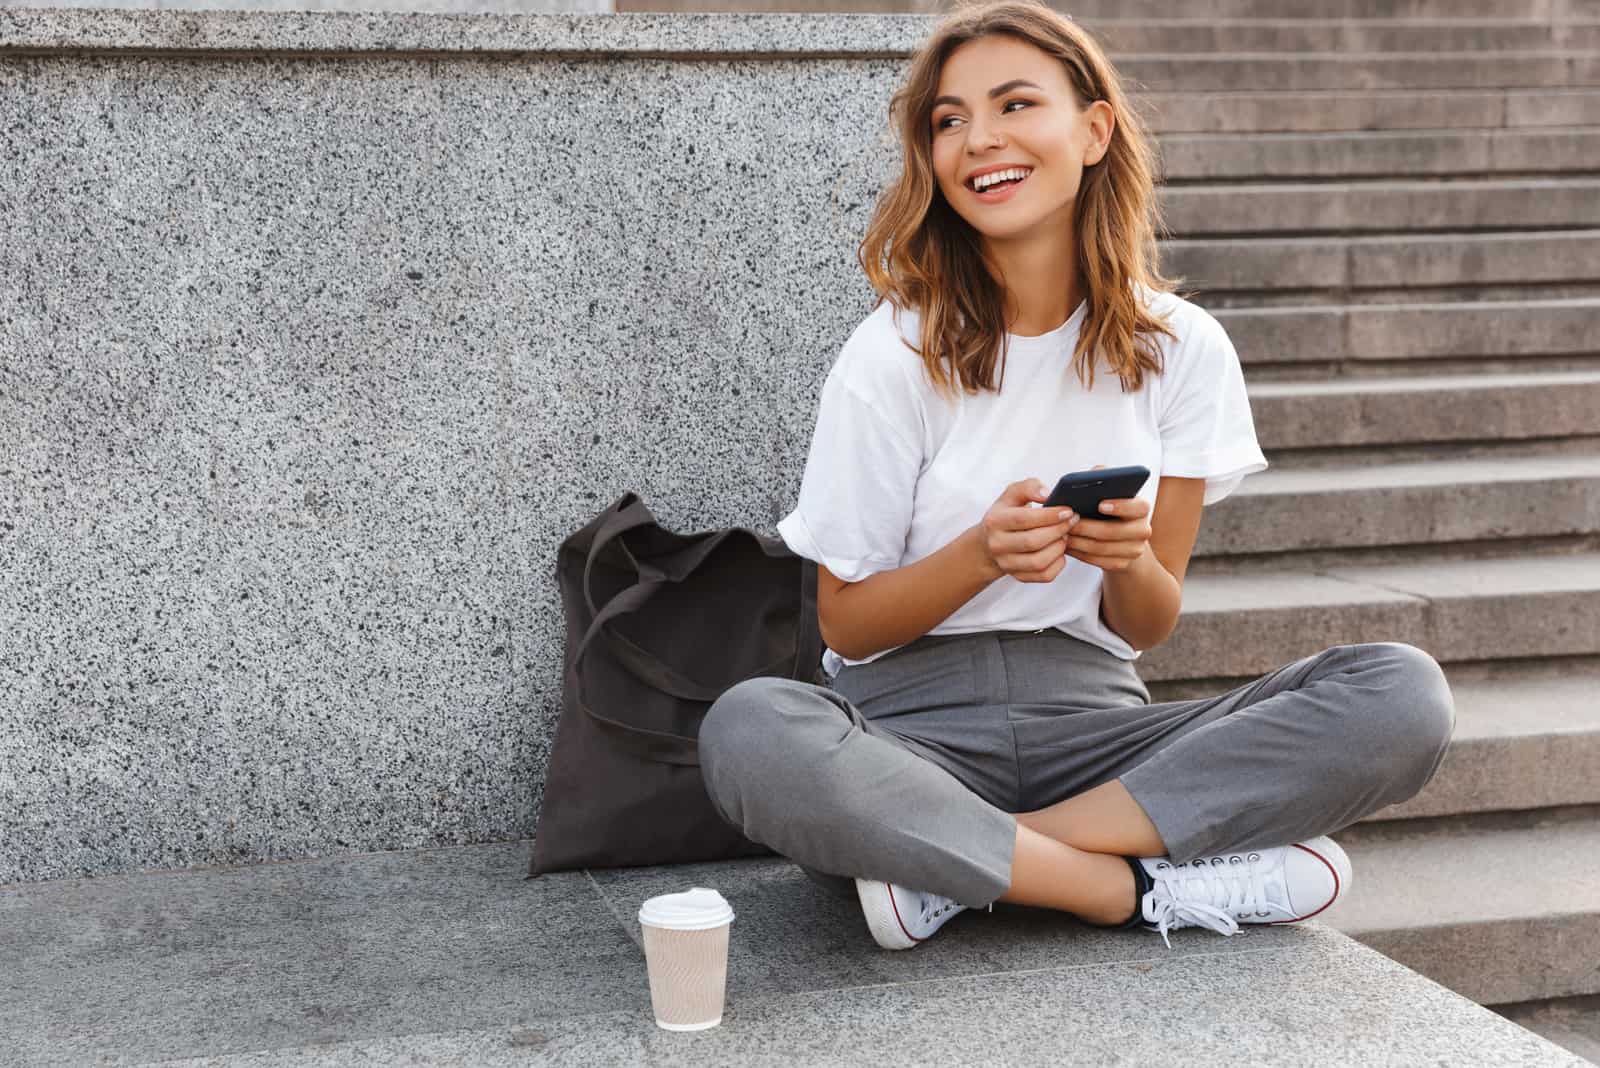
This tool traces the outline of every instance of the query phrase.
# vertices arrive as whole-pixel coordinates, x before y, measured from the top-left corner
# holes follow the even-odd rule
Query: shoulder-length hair
[[[903,171],[880,194],[857,258],[882,302],[920,311],[920,349],[915,347],[936,387],[949,394],[953,377],[968,394],[992,389],[1005,346],[1004,298],[995,264],[984,252],[979,234],[946,201],[933,174],[931,114],[944,61],[961,44],[990,35],[1007,35],[1035,46],[1060,61],[1082,107],[1098,99],[1108,102],[1115,116],[1113,135],[1103,159],[1084,169],[1073,212],[1077,264],[1087,289],[1087,305],[1072,359],[1080,380],[1092,390],[1097,350],[1121,380],[1124,392],[1142,388],[1145,372],[1162,373],[1161,351],[1148,333],[1177,334],[1140,301],[1134,282],[1152,291],[1169,292],[1181,278],[1163,278],[1157,269],[1156,230],[1165,230],[1154,188],[1154,154],[1142,124],[1111,65],[1096,42],[1067,16],[1033,0],[991,0],[963,4],[944,17],[912,59],[905,83],[893,94],[888,112],[903,144]]]

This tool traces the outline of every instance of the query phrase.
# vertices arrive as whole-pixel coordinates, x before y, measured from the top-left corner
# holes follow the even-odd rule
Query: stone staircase
[[[1172,233],[1162,261],[1229,330],[1244,363],[1260,440],[1273,466],[1207,513],[1186,587],[1185,618],[1171,641],[1141,660],[1157,699],[1211,693],[1333,643],[1395,639],[1423,646],[1443,664],[1458,700],[1457,736],[1435,780],[1421,795],[1340,834],[1358,871],[1353,894],[1327,922],[1448,987],[1537,1027],[1557,999],[1576,999],[1559,1040],[1593,1058],[1600,1049],[1600,736],[1600,76],[1600,3],[1309,3],[1227,0],[1182,5],[1184,19],[1162,18],[1173,3],[1095,1],[1070,6],[1143,88],[1165,163],[1164,205]]]
[[[1600,322],[1600,0],[1083,0],[1072,13],[1105,39],[1151,111],[1165,165],[1166,263],[1224,323],[1244,360],[1260,439],[1274,466],[1207,513],[1177,635],[1140,662],[1157,698],[1209,693],[1336,642],[1398,638],[1426,648],[1446,666],[1460,713],[1455,745],[1424,794],[1340,834],[1356,861],[1356,889],[1329,925],[1596,1061],[1600,1054]],[[50,873],[0,889],[0,1064],[796,1063],[988,1061],[1000,1039],[1016,1064],[1168,1058],[1176,1034],[1192,1058],[1258,1063],[1572,1063],[1560,1051],[1319,923],[1248,931],[1232,940],[1179,931],[1172,953],[1034,909],[963,915],[918,954],[887,956],[865,943],[858,916],[778,859],[555,875],[523,884],[528,846],[452,809],[416,809],[397,782],[433,783],[459,716],[407,691],[384,710],[412,732],[374,731],[348,687],[299,678],[258,747],[245,703],[224,738],[236,767],[264,766],[300,815],[280,826],[249,805],[278,786],[218,786],[197,772],[160,795],[129,769],[125,788],[158,814],[184,800],[170,822],[112,811],[122,778],[87,800],[38,772],[70,748],[40,727],[54,711],[23,690],[20,743],[4,767],[84,841],[13,847],[9,871]],[[474,82],[478,49],[532,57],[594,55],[629,93],[659,94],[660,73],[631,56],[742,54],[810,55],[782,23],[594,30],[564,21],[318,20],[259,14],[106,20],[24,13],[0,24],[13,73],[37,61],[87,116],[101,109],[73,49],[108,49],[159,85],[194,61],[243,81],[269,63],[214,64],[211,54],[437,60],[507,111],[524,103],[514,67]],[[689,1045],[652,1028],[634,913],[644,897],[696,884],[721,886],[737,906],[727,1025]],[[210,688],[215,643],[185,615],[170,625],[173,647],[137,653],[173,685],[172,709]],[[290,591],[277,602],[287,634],[329,595],[295,572],[316,569],[313,551],[263,538],[250,566]],[[228,437],[219,400],[178,429],[240,453],[275,433],[319,456],[331,444],[261,420]],[[124,246],[159,264],[167,230],[141,241],[86,209],[74,267],[95,278],[94,247]],[[199,751],[152,714],[118,742],[128,769]],[[511,378],[515,415],[556,418],[615,385],[579,383],[547,410],[543,378]],[[865,64],[902,47],[888,19],[862,29],[892,42],[879,54],[831,19],[815,36]],[[740,93],[785,92],[836,75],[826,56],[785,81],[740,68]],[[373,652],[331,625],[317,670],[339,679]],[[159,191],[160,172],[89,122],[90,147]],[[526,753],[489,746],[486,797],[499,807]],[[605,95],[551,64],[552,117]],[[504,631],[553,651],[560,629],[518,602]],[[565,340],[501,325],[492,343],[561,360]],[[592,506],[564,485],[539,507],[552,532]],[[228,614],[227,664],[276,635]],[[372,132],[409,97],[345,95]],[[325,793],[304,789],[283,753],[326,755]],[[426,630],[404,657],[452,663],[454,635]],[[62,140],[13,94],[23,147]],[[754,364],[747,396],[797,395],[795,382]],[[426,220],[494,218],[495,234],[520,228],[478,205],[455,217],[420,199]],[[556,677],[534,657],[503,673],[520,689]],[[116,637],[119,632],[58,593],[55,612]],[[71,322],[93,319],[76,286],[51,293]],[[413,826],[474,844],[396,847]],[[66,336],[54,322],[24,337],[29,360]],[[605,461],[652,492],[651,471],[624,452]],[[490,709],[461,733],[472,747],[504,726]],[[804,267],[819,292],[844,291],[821,256]],[[543,562],[536,539],[514,523],[495,535]],[[169,218],[163,206],[95,196],[134,217]],[[241,412],[283,399],[242,379]],[[716,506],[715,483],[695,469],[695,510]],[[170,540],[196,520],[184,512],[152,521]],[[142,321],[125,314],[113,328],[151,349]],[[755,155],[746,144],[708,141],[694,128],[701,151]],[[328,740],[357,738],[375,776]],[[538,472],[594,468],[547,453]],[[94,572],[62,549],[62,580]],[[385,614],[408,593],[373,582]],[[300,262],[293,298],[324,276]],[[236,308],[193,298],[231,328]],[[265,839],[230,839],[236,813]],[[588,274],[556,298],[589,299]],[[730,271],[729,301],[756,302]],[[490,396],[463,411],[512,410]],[[51,630],[20,632],[49,652]],[[642,154],[627,167],[679,166]],[[278,218],[270,242],[300,233]],[[117,122],[146,121],[135,100]]]
[[[1600,0],[1075,0],[1064,7],[1107,45],[1159,134],[1168,227],[1162,261],[1229,330],[1244,363],[1261,444],[1274,466],[1208,512],[1186,586],[1185,618],[1172,640],[1141,660],[1156,699],[1212,693],[1333,643],[1401,639],[1428,649],[1445,667],[1458,701],[1458,733],[1440,772],[1422,795],[1339,835],[1357,864],[1356,891],[1328,922],[1443,984],[1526,1022],[1546,1017],[1546,1000],[1571,998],[1585,1024],[1559,1038],[1577,1051],[1600,1057],[1600,1016],[1585,996],[1600,994],[1600,384]],[[932,11],[941,5],[791,0],[618,0],[617,11]]]

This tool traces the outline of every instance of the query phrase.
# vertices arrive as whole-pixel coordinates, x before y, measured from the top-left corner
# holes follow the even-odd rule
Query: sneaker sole
[[[883,948],[891,950],[902,950],[912,948],[922,941],[905,930],[890,884],[882,881],[856,878],[855,882],[859,900],[870,931],[875,941]]]
[[[1352,881],[1353,868],[1346,852],[1329,837],[1321,836],[1300,843],[1294,843],[1291,847],[1310,855],[1327,866],[1334,879],[1334,890],[1332,896],[1317,909],[1292,919],[1272,921],[1268,925],[1295,923],[1314,917],[1332,906],[1349,887]]]

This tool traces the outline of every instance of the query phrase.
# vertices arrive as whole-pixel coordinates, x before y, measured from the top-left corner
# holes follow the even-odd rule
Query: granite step
[[[1456,705],[1456,726],[1449,749],[1431,782],[1416,797],[1373,813],[1362,822],[1370,822],[1600,804],[1600,705],[1593,696],[1600,688],[1600,658],[1553,658],[1527,661],[1452,663],[1443,665]],[[1230,688],[1217,680],[1153,682],[1149,687],[1154,702],[1210,697]]]
[[[1184,284],[1209,292],[1329,289],[1345,290],[1414,288],[1579,281],[1600,281],[1600,228],[1505,233],[1468,233],[1298,237],[1236,237],[1163,241],[1159,247],[1162,273],[1184,277]]]
[[[1267,133],[1170,134],[1158,138],[1160,177],[1168,182],[1350,178],[1419,178],[1426,176],[1542,175],[1600,170],[1600,126],[1574,126],[1488,130],[1397,130]]]
[[[1451,744],[1433,780],[1415,798],[1370,815],[1366,822],[1600,804],[1600,701],[1600,661],[1562,659],[1525,666],[1498,664],[1449,665],[1446,669],[1458,716]]]
[[[1592,18],[1600,14],[1600,0],[1189,0],[1181,5],[1182,17],[1172,21],[1197,23],[1217,20],[1254,19],[1330,19],[1335,18],[1409,20],[1422,19],[1454,22],[1465,18],[1539,21]],[[1082,19],[1128,18],[1161,18],[1172,16],[1177,5],[1171,0],[1074,0],[1073,15]]]
[[[1212,309],[1212,313],[1226,330],[1244,364],[1319,364],[1375,361],[1600,356],[1600,336],[1594,325],[1600,318],[1600,297],[1573,298]]]
[[[1600,993],[1600,808],[1579,808],[1434,821],[1416,820],[1357,825],[1334,836],[1351,856],[1354,876],[1349,896],[1318,918],[1401,963],[1484,1005]]]
[[[1194,558],[1297,551],[1552,537],[1600,531],[1600,452],[1592,455],[1507,457],[1490,460],[1460,459],[1264,471],[1248,477],[1231,496],[1208,508],[1193,552]]]
[[[1170,639],[1139,657],[1138,672],[1147,681],[1254,677],[1332,645],[1383,640],[1406,641],[1426,650],[1441,662],[1600,655],[1600,552],[1587,551],[1537,556],[1373,565],[1332,566],[1319,571],[1262,569],[1242,574],[1191,574],[1185,579],[1182,616]]]
[[[1600,125],[1600,91],[1589,89],[1519,89],[1479,88],[1420,92],[1337,90],[1283,93],[1138,93],[1138,98],[1147,111],[1151,128],[1159,134],[1249,132],[1326,132],[1346,130],[1452,129]]]
[[[1600,1065],[1600,995],[1565,999],[1549,999],[1529,1002],[1492,1005],[1492,1011],[1543,1036],[1595,1065]]]
[[[1321,132],[1364,130],[1491,128],[1600,125],[1600,91],[1585,88],[1536,90],[1482,88],[1417,92],[1338,90],[1285,93],[1137,93],[1156,134],[1251,132]]]
[[[1600,86],[1600,53],[1579,50],[1519,52],[1304,53],[1291,55],[1238,52],[1199,54],[1189,52],[1125,54],[1115,58],[1121,77],[1149,92],[1192,92],[1438,89],[1496,87],[1513,88]]]
[[[1238,184],[1161,187],[1159,196],[1167,228],[1178,237],[1249,235],[1277,233],[1331,233],[1511,230],[1521,233],[1547,229],[1582,229],[1600,226],[1600,177],[1527,179],[1487,179],[1445,183],[1437,181],[1385,181],[1312,184]]]
[[[1431,20],[1447,25],[1465,19],[1486,19],[1502,21],[1559,22],[1600,19],[1600,0],[1194,0],[1182,7],[1182,17],[1172,17],[1175,6],[1172,0],[1075,0],[1070,14],[1084,22],[1118,19],[1165,19],[1179,25],[1208,26],[1220,20],[1326,20],[1336,18],[1410,20]],[[927,0],[615,0],[615,12],[738,12],[885,13],[928,14],[932,10]]]
[[[1170,951],[1153,932],[1094,930],[1061,913],[1006,905],[954,916],[936,938],[911,952],[889,953],[873,944],[857,904],[830,896],[784,858],[556,873],[524,882],[529,843],[512,842],[176,872],[158,872],[0,887],[0,1060],[7,1068],[160,1062],[186,1066],[377,1064],[767,1065],[884,1063],[962,1066],[993,1063],[1001,1041],[1010,1065],[1170,1060],[1174,1033],[1196,1063],[1321,1064],[1332,1047],[1349,1063],[1582,1065],[1562,1049],[1320,923],[1248,928],[1229,939],[1194,927],[1173,932]],[[666,1032],[654,1022],[636,912],[645,898],[697,886],[716,887],[734,908],[721,1026],[693,1034]]]
[[[1132,53],[1246,53],[1301,52],[1317,53],[1582,51],[1600,49],[1600,23],[1589,21],[1543,21],[1492,19],[1402,19],[1398,18],[1334,19],[1329,18],[1197,20],[1113,18],[1079,20],[1116,59]]]
[[[1600,371],[1440,375],[1249,383],[1248,390],[1258,441],[1277,467],[1276,450],[1453,442],[1526,440],[1600,434]],[[1246,480],[1241,489],[1254,485],[1259,475]]]

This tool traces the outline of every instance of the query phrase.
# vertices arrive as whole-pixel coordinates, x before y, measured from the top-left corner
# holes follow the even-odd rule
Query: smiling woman
[[[818,565],[818,614],[829,686],[782,678],[747,679],[714,702],[699,731],[701,770],[713,802],[746,836],[796,860],[821,884],[859,901],[870,933],[886,949],[915,947],[963,909],[1000,901],[1065,910],[1092,924],[1237,931],[1241,923],[1291,923],[1317,914],[1350,888],[1350,860],[1325,834],[1417,793],[1437,769],[1453,723],[1453,701],[1437,664],[1417,648],[1395,643],[1336,646],[1216,697],[1153,704],[1133,662],[1172,633],[1202,512],[1264,467],[1237,353],[1216,318],[1174,292],[1154,268],[1158,219],[1149,144],[1106,56],[1072,20],[1035,0],[992,0],[949,14],[914,57],[889,109],[902,141],[902,173],[884,189],[857,256],[881,299],[845,342],[823,385],[797,506],[777,527],[788,547]],[[1041,506],[1060,474],[1101,466],[1144,465],[1154,478],[1088,517]]]

